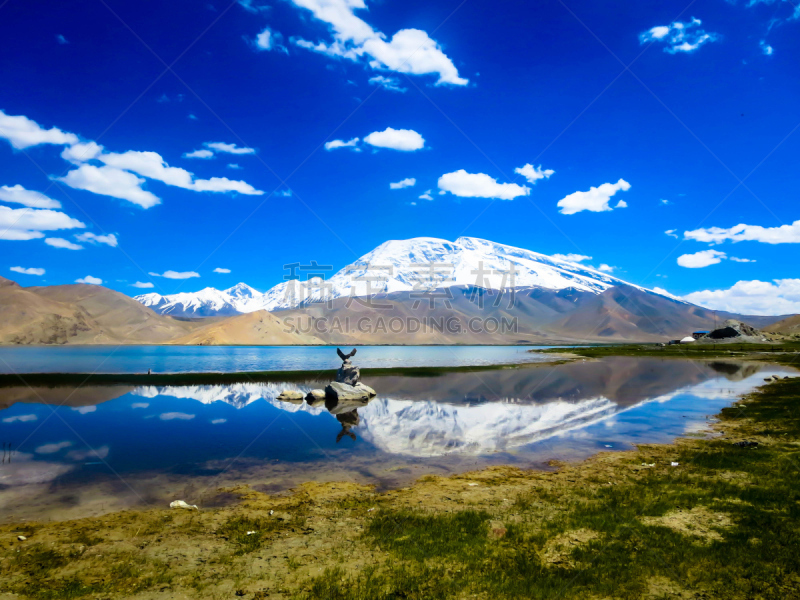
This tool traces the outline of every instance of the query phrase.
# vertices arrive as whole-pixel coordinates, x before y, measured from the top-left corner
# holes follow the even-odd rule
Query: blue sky
[[[25,285],[98,282],[125,293],[193,291],[206,286],[226,288],[242,280],[263,291],[283,280],[283,264],[314,261],[340,268],[390,238],[474,236],[550,254],[577,254],[593,265],[608,264],[620,278],[723,308],[775,313],[800,312],[798,202],[800,12],[786,0],[635,3],[559,2],[449,2],[341,0],[140,1],[48,2],[46,7],[10,0],[0,6],[0,73],[0,273]],[[172,273],[197,273],[199,277],[171,279]]]

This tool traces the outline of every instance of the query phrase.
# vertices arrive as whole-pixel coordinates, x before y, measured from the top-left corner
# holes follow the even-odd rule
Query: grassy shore
[[[781,343],[770,343],[758,344],[750,343],[698,344],[694,343],[663,346],[656,344],[626,344],[595,346],[563,347],[550,348],[536,351],[541,353],[561,355],[574,355],[590,358],[600,358],[610,356],[644,356],[686,358],[743,358],[747,357],[758,358],[762,357],[771,361],[776,360],[776,356],[786,354],[794,354],[800,352],[800,342],[788,341]]]
[[[306,484],[290,496],[272,497],[244,486],[224,491],[241,498],[235,506],[195,511],[160,508],[59,523],[29,523],[0,526],[0,598],[285,598],[299,599],[558,598],[799,598],[800,590],[800,378],[770,383],[722,411],[714,439],[680,439],[676,444],[641,446],[632,452],[605,452],[589,460],[546,473],[499,467],[452,477],[427,477],[408,488],[380,494],[357,484]],[[775,355],[776,361],[791,365],[795,355]],[[757,446],[735,446],[742,441],[757,442]]]

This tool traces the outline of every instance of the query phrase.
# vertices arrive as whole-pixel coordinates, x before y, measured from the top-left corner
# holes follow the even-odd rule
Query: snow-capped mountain
[[[292,280],[280,283],[263,294],[242,283],[224,291],[208,288],[195,293],[183,293],[170,296],[151,294],[136,296],[137,300],[159,312],[176,316],[199,316],[228,315],[256,311],[294,308],[305,302],[316,302],[351,296],[363,297],[381,293],[423,291],[457,286],[504,290],[515,288],[539,288],[556,291],[570,288],[580,292],[599,294],[614,286],[630,284],[597,269],[527,250],[476,238],[462,237],[453,242],[434,238],[420,238],[387,241],[328,279]]]
[[[224,291],[209,287],[196,292],[187,292],[163,296],[156,293],[145,294],[134,297],[134,299],[160,313],[173,316],[186,317],[230,316],[264,309],[263,301],[264,295],[253,288],[244,283],[240,283]]]

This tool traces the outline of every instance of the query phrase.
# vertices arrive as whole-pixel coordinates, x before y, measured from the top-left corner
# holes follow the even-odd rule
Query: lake
[[[307,481],[345,481],[375,485],[379,490],[406,485],[422,475],[456,473],[494,465],[546,468],[550,460],[579,460],[603,450],[630,449],[635,443],[667,443],[682,435],[707,435],[709,417],[761,383],[767,375],[789,373],[786,368],[746,362],[618,357],[556,365],[527,365],[516,369],[448,373],[434,377],[379,376],[364,379],[379,395],[368,403],[287,403],[275,399],[283,389],[311,390],[326,382],[246,383],[224,386],[105,387],[32,389],[21,387],[0,389],[0,441],[4,445],[0,472],[0,502],[3,520],[74,518],[132,507],[165,506],[175,498],[208,507],[232,501],[220,488],[246,484],[263,491],[280,494]],[[382,364],[398,348],[374,348],[358,353],[360,366]],[[505,358],[514,356],[514,349],[479,349]]]
[[[28,346],[24,347],[0,347],[0,373],[146,373],[150,368],[153,373],[266,371],[336,369],[341,363],[333,347],[323,346],[59,346]],[[433,366],[475,366],[553,360],[545,355],[532,354],[527,350],[545,347],[523,346],[359,346],[355,362],[362,368],[379,368]]]

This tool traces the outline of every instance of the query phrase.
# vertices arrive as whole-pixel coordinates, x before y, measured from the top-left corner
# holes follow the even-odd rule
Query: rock
[[[758,447],[759,443],[758,442],[750,441],[741,441],[733,443],[734,446],[742,448],[751,448]]]
[[[345,360],[337,373],[336,382],[346,384],[353,386],[360,382],[360,371],[359,367],[352,365],[349,360]]]
[[[369,399],[369,395],[366,391],[356,388],[351,385],[336,381],[338,382],[331,382],[325,389],[326,398],[339,401],[356,400],[365,401]]]
[[[355,389],[363,391],[367,393],[370,397],[374,397],[378,394],[370,387],[361,382],[360,382],[353,386]]]
[[[25,541],[27,540],[26,536],[22,535],[20,535],[16,538],[20,541]]]
[[[324,403],[326,397],[325,390],[316,389],[309,392],[306,397],[306,401],[309,405],[314,406],[318,406]]]
[[[706,338],[715,339],[713,340],[735,338],[744,336],[749,337],[756,337],[759,335],[759,331],[748,325],[739,321],[733,319],[729,319],[725,323],[724,327],[716,329],[705,336]]]
[[[304,399],[304,395],[302,392],[295,390],[283,390],[276,400],[293,403],[301,403]]]
[[[177,500],[170,503],[170,508],[177,508],[186,509],[199,510],[197,505],[190,505],[182,500]]]

